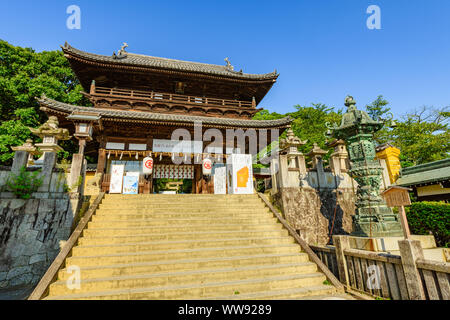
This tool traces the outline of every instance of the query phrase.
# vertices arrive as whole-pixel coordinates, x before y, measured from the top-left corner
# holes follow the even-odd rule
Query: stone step
[[[243,211],[255,211],[267,209],[262,205],[255,205],[251,204],[247,205],[239,205],[225,204],[217,205],[209,203],[203,203],[199,203],[187,204],[165,204],[157,205],[149,203],[134,203],[130,204],[114,203],[104,203],[100,204],[98,208],[104,210],[138,210],[149,209],[153,211],[161,211],[165,212],[170,211],[192,211],[194,212],[199,209],[201,210],[210,212],[229,211],[229,209]]]
[[[88,228],[92,229],[103,228],[124,228],[153,227],[154,232],[161,233],[161,231],[168,232],[186,232],[186,225],[156,225],[153,221],[145,219],[138,220],[126,219],[102,220],[95,220],[88,223]],[[269,229],[273,230],[282,228],[281,223],[275,222],[269,219],[265,219],[257,224],[252,223],[256,220],[248,220],[249,223],[244,223],[240,220],[233,220],[223,224],[216,223],[212,224],[198,225],[194,226],[196,231],[225,231],[260,230]]]
[[[110,299],[116,300],[121,299],[135,300],[150,299],[201,299],[221,296],[253,293],[274,290],[279,290],[310,286],[318,286],[326,279],[324,275],[320,273],[312,273],[310,274],[286,275],[253,279],[223,282],[219,282],[196,284],[190,284],[142,288],[144,287],[134,287],[103,291],[104,292],[95,292],[54,296],[50,296],[51,299],[91,299],[95,300]],[[135,281],[136,285],[139,285],[140,281]]]
[[[336,290],[333,286],[327,285],[319,285],[317,286],[310,286],[298,288],[293,288],[278,290],[273,290],[258,292],[243,294],[238,294],[209,298],[204,299],[207,300],[222,300],[226,301],[231,300],[297,300],[301,299],[301,300],[313,298],[312,300],[321,300],[335,295]]]
[[[125,204],[129,205],[137,203],[142,204],[152,204],[159,205],[168,204],[173,205],[190,204],[205,203],[211,205],[224,205],[228,204],[233,205],[265,205],[260,199],[224,199],[220,200],[208,199],[195,199],[195,198],[187,200],[177,199],[171,199],[144,199],[140,200],[132,199],[103,199],[102,204],[116,203]]]
[[[210,216],[212,217],[207,217],[192,219],[187,218],[183,219],[145,219],[145,225],[141,225],[142,227],[147,226],[185,226],[187,227],[192,226],[192,227],[204,225],[215,225],[238,224],[264,224],[277,223],[276,218],[269,217],[239,218],[233,218],[227,219],[221,218],[217,218]],[[126,215],[119,217],[122,219],[116,219],[117,222],[134,222],[137,220],[142,220],[142,216],[136,216],[136,218],[132,218],[135,216],[127,217]],[[101,222],[109,220],[110,216],[105,216],[102,218],[97,218],[92,220],[101,224]]]
[[[132,211],[125,213],[122,211],[100,211],[93,216],[91,220],[113,220],[134,219],[138,221],[153,219],[176,219],[183,218],[196,219],[213,218],[222,219],[245,218],[271,218],[275,217],[272,213],[259,211],[255,212],[243,213],[237,211],[229,213],[219,213],[221,212],[208,213],[196,212],[198,213],[182,212],[176,212],[154,213],[143,210],[141,211]]]
[[[216,239],[260,237],[279,237],[288,235],[288,231],[284,229],[249,231],[231,231],[209,232],[194,232],[190,229],[186,227],[186,231],[192,231],[190,232],[177,232],[161,234],[151,233],[154,229],[150,227],[146,228],[139,227],[135,228],[106,228],[86,229],[83,233],[83,237],[92,237],[90,236],[98,237],[133,236],[144,235],[147,237],[147,241],[164,241],[178,240],[201,239]]]
[[[98,244],[95,240],[88,244],[75,246],[72,250],[73,254],[78,256],[99,254],[104,252],[113,253],[127,253],[156,250],[193,249],[199,248],[222,247],[251,246],[265,245],[288,244],[294,243],[293,239],[287,236],[280,238],[255,238],[245,239],[223,240],[217,240],[199,241],[197,240],[161,242],[145,242],[121,244]]]
[[[264,235],[260,235],[252,237],[243,237],[233,238],[232,236],[220,238],[199,239],[195,238],[187,239],[181,239],[177,238],[169,240],[164,239],[162,240],[155,240],[152,233],[148,234],[131,236],[92,236],[82,237],[78,239],[78,245],[110,245],[117,244],[140,243],[157,243],[161,244],[172,243],[186,243],[186,245],[191,245],[188,243],[197,242],[200,244],[205,243],[210,243],[212,247],[216,243],[223,243],[223,246],[227,246],[230,242],[235,244],[239,242],[246,243],[250,243],[257,240],[276,239],[289,239],[289,243],[295,243],[294,239],[286,234],[281,236],[271,237],[265,237]],[[224,230],[219,230],[216,232],[228,232]],[[165,230],[160,230],[163,235]],[[205,230],[197,230],[202,232]],[[211,232],[215,230],[207,230]]]
[[[208,258],[169,260],[165,260],[126,264],[119,264],[95,266],[80,266],[82,279],[91,279],[105,277],[110,277],[124,275],[140,274],[158,272],[167,272],[199,270],[215,268],[224,268],[265,265],[286,264],[310,265],[308,257],[305,253],[296,254],[270,254],[243,256]],[[58,277],[59,280],[66,280],[73,274],[67,271],[68,264],[66,268],[59,270]]]
[[[301,285],[308,285],[319,284],[324,275],[317,273],[314,265],[303,266],[303,265],[291,264],[287,265],[249,266],[230,268],[170,272],[162,272],[146,274],[120,275],[121,276],[91,279],[82,279],[80,285],[80,289],[70,290],[67,286],[66,281],[57,281],[50,286],[50,294],[57,295],[76,293],[86,293],[96,291],[102,291],[118,289],[167,286],[176,285],[180,283],[187,284],[200,284],[210,282],[222,282],[256,279],[285,275],[305,275]]]
[[[211,248],[189,249],[154,251],[148,251],[120,253],[110,253],[106,250],[102,251],[90,256],[79,256],[75,254],[65,260],[68,265],[89,266],[96,266],[108,264],[116,264],[155,261],[161,260],[176,259],[219,257],[252,255],[265,254],[272,254],[276,253],[281,254],[300,253],[300,248],[295,244],[282,244],[280,245],[270,245],[230,247],[217,247]]]
[[[104,200],[115,199],[132,199],[136,200],[153,199],[161,199],[165,198],[174,199],[180,199],[185,200],[194,198],[195,199],[212,199],[216,200],[225,199],[259,199],[258,194],[132,194],[128,195],[120,194],[105,194]]]
[[[222,215],[243,214],[247,215],[258,214],[266,214],[272,215],[268,209],[262,209],[258,210],[252,209],[241,210],[238,208],[234,208],[230,207],[228,208],[219,210],[209,209],[189,209],[173,210],[169,208],[165,209],[139,208],[117,209],[112,208],[110,209],[98,209],[98,215],[113,214],[120,214],[124,215],[129,214],[181,214],[183,213],[191,215],[215,215],[219,214]]]

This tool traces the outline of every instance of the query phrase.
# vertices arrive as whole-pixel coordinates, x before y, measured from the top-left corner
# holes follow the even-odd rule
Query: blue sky
[[[354,0],[238,1],[120,1],[110,0],[78,1],[74,0],[22,1],[3,1],[0,5],[0,38],[14,45],[31,47],[38,51],[58,49],[66,41],[76,48],[96,53],[109,55],[118,50],[124,41],[129,44],[128,52],[224,65],[224,58],[228,56],[235,69],[250,73],[267,73],[276,69],[280,74],[278,81],[259,106],[281,113],[292,111],[295,104],[323,103],[340,109],[347,94],[352,94],[361,108],[381,94],[389,101],[396,116],[424,105],[439,107],[450,105],[450,0],[387,0]],[[366,26],[367,15],[366,10],[369,5],[378,5],[381,10],[381,30],[369,30]],[[68,30],[66,8],[73,4],[81,7],[81,30]]]

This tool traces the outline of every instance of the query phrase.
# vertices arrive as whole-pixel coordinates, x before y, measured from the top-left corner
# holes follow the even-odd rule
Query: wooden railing
[[[394,300],[409,300],[408,291],[402,266],[401,257],[397,256],[353,249],[348,249],[344,251],[347,266],[349,283],[351,289],[371,294],[373,296],[387,298]]]
[[[319,247],[311,245],[310,246],[310,247],[315,253],[319,258],[328,268],[335,276],[335,277],[339,279],[339,271],[336,259],[335,248],[331,246],[325,247]]]
[[[417,299],[418,293],[411,289],[407,282],[414,281],[414,274],[406,275],[405,271],[404,262],[401,256],[354,249],[349,248],[345,245],[336,243],[336,247],[332,246],[321,247],[319,246],[310,246],[321,260],[340,280],[345,285],[348,290],[364,293],[376,297],[385,298],[393,300],[404,300]],[[441,262],[422,259],[416,259],[415,265],[420,275],[419,281],[416,281],[425,294],[423,299],[434,300],[450,300],[450,264],[445,262]],[[344,239],[335,238],[336,242],[344,241]],[[340,256],[344,258],[340,262]],[[410,296],[412,292],[415,297]]]
[[[416,262],[422,281],[424,284],[424,289],[427,299],[432,300],[450,300],[450,263],[432,261],[423,259],[416,260]]]
[[[48,293],[49,287],[51,283],[57,279],[58,274],[59,270],[63,268],[66,259],[71,253],[73,248],[84,231],[104,196],[105,193],[101,192],[90,206],[88,210],[81,219],[77,226],[67,241],[62,248],[60,252],[57,256],[44,275],[27,300],[39,300],[45,297]]]
[[[149,100],[155,102],[188,104],[192,105],[209,106],[229,107],[234,108],[256,108],[256,103],[254,99],[250,102],[246,101],[221,99],[205,97],[201,97],[168,93],[149,91],[133,90],[91,86],[91,94],[93,95],[112,98],[126,98],[144,100]]]

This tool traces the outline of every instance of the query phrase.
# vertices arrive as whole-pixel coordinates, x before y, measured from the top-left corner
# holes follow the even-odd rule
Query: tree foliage
[[[443,159],[449,158],[450,148],[449,107],[438,109],[430,107],[423,107],[413,112],[405,114],[401,120],[397,121],[397,125],[389,134],[388,139],[397,147],[401,150],[402,156],[402,167],[420,164]]]
[[[39,110],[39,105],[35,98],[44,94],[50,98],[63,102],[80,105],[89,105],[88,100],[81,94],[82,88],[70,67],[68,62],[61,51],[46,51],[38,53],[30,48],[23,48],[14,46],[0,39],[0,118],[1,122],[0,129],[0,164],[9,165],[14,157],[10,147],[20,145],[29,137],[37,141],[40,140],[31,134],[27,127],[35,127],[46,121],[46,115]],[[64,142],[63,147],[67,149],[64,155],[68,156],[74,146],[73,142]]]
[[[289,116],[293,119],[292,128],[295,134],[303,140],[307,140],[307,143],[300,148],[300,151],[307,153],[312,149],[314,143],[317,143],[320,147],[325,149],[327,148],[326,143],[327,142],[325,134],[327,130],[326,123],[340,122],[342,117],[342,110],[335,111],[333,108],[320,103],[314,103],[310,106],[306,106],[296,105],[293,107],[297,110],[286,114],[270,113],[266,110],[261,111],[255,115],[254,119],[261,120],[274,120]],[[286,133],[284,133],[280,138],[284,138]]]

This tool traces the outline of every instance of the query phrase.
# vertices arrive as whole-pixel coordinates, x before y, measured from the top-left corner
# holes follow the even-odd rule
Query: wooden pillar
[[[96,173],[102,173],[103,175],[106,165],[106,150],[104,149],[99,149],[99,151],[97,167]]]
[[[342,235],[334,235],[333,238],[333,244],[335,245],[336,249],[336,258],[338,266],[340,282],[344,284],[349,288],[350,286],[348,275],[348,272],[347,265],[345,257],[344,250],[349,249],[350,247],[348,236]]]
[[[416,263],[417,259],[423,259],[423,252],[420,241],[416,240],[411,240],[408,239],[404,240],[399,240],[398,242],[404,274],[408,290],[410,300],[424,300],[426,299],[420,275]]]
[[[195,183],[195,193],[198,194],[200,193],[201,179],[202,181],[201,170],[201,165],[195,165],[194,167],[195,173],[194,171]]]

